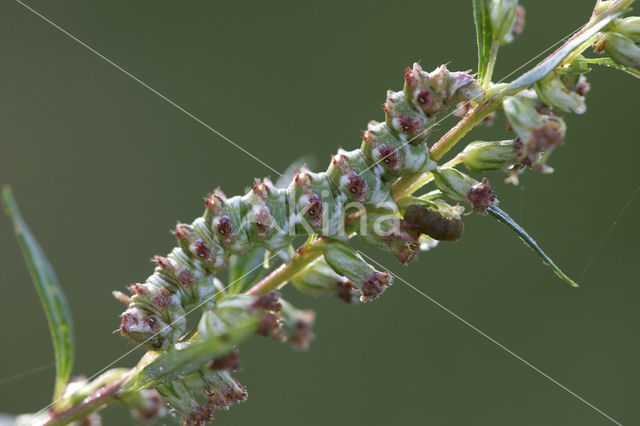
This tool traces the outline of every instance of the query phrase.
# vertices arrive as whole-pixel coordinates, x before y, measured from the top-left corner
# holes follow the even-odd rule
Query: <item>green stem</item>
[[[460,140],[491,113],[500,107],[503,96],[501,91],[500,93],[486,101],[482,102],[473,109],[455,126],[444,135],[430,150],[430,156],[435,162],[440,159]],[[392,191],[393,198],[397,200],[418,190],[421,186],[430,180],[422,174],[413,174],[411,175],[403,176],[394,183]]]
[[[282,265],[276,269],[254,286],[248,290],[246,294],[253,295],[257,295],[267,293],[271,291],[276,290],[284,285],[299,272],[315,260],[322,254],[322,250],[326,244],[326,240],[319,238],[312,243],[305,245],[298,250],[298,252],[290,262]]]
[[[96,390],[80,402],[64,410],[52,412],[47,420],[43,424],[43,426],[61,426],[84,418],[90,414],[103,408],[110,403],[120,400],[118,396],[122,385],[130,375],[126,373],[121,375],[115,380]],[[131,373],[136,369],[132,369]]]
[[[582,29],[555,52],[540,63],[535,68],[507,86],[493,93],[491,97],[478,105],[471,111],[430,149],[431,158],[437,162],[450,150],[470,131],[492,112],[499,108],[505,96],[515,94],[539,80],[558,65],[574,57],[586,48],[594,35],[589,33],[589,39],[567,52],[568,45],[593,27],[600,27],[590,32],[594,33],[613,20],[614,16],[629,7],[635,0],[617,0],[603,12],[593,17]],[[52,412],[43,425],[50,426],[60,426],[81,419],[111,403],[118,401],[123,382],[136,370],[134,368],[93,392],[81,401],[64,410]],[[279,267],[248,291],[247,294],[263,294],[281,287],[322,254],[322,250],[326,244],[326,240],[319,238],[313,242],[302,247],[290,262]],[[431,173],[405,175],[394,183],[392,191],[395,200],[410,195],[432,179]],[[492,44],[491,56],[487,76],[482,83],[485,88],[489,87],[499,47],[494,40]],[[444,166],[451,166],[460,161],[460,157],[456,157]],[[551,69],[546,73],[546,67]]]
[[[115,381],[123,375],[128,373],[130,371],[125,368],[117,368],[108,371],[102,374],[95,379],[75,391],[69,395],[64,395],[59,402],[54,405],[54,412],[62,412],[79,403],[93,393],[110,383]]]
[[[499,40],[493,40],[491,47],[490,57],[487,66],[487,71],[483,81],[481,83],[482,87],[486,89],[490,86],[495,66],[497,59],[498,53],[500,46]]]
[[[433,173],[430,171],[425,173],[418,175],[412,180],[408,179],[401,183],[404,186],[394,186],[392,189],[394,200],[398,200],[411,195],[433,180]],[[459,153],[457,156],[443,165],[442,168],[452,168],[459,164],[463,161],[463,156]]]
[[[463,137],[483,120],[492,112],[501,106],[503,96],[501,93],[481,103],[472,110],[455,126],[450,130],[435,144],[430,148],[430,156],[435,161],[439,160],[460,141]]]

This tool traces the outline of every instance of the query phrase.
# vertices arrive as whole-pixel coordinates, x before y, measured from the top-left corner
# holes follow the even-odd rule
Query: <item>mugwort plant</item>
[[[433,250],[440,241],[454,242],[462,237],[464,214],[490,215],[511,228],[565,282],[578,287],[498,205],[498,198],[484,173],[501,170],[514,185],[525,171],[546,174],[554,172],[548,163],[552,152],[564,143],[567,125],[561,115],[586,113],[587,75],[593,64],[616,68],[640,78],[640,17],[626,16],[634,0],[598,1],[588,22],[559,48],[532,69],[508,84],[491,82],[500,47],[513,42],[525,28],[525,9],[515,0],[473,0],[479,58],[477,74],[450,71],[445,64],[428,73],[417,63],[406,69],[402,90],[387,92],[383,122],[369,121],[359,149],[337,151],[324,172],[313,172],[298,164],[274,183],[267,178],[257,179],[247,194],[228,197],[218,188],[204,198],[204,214],[189,224],[178,224],[174,232],[178,245],[166,256],[154,256],[155,271],[142,282],[131,285],[128,292],[114,291],[115,298],[126,306],[120,318],[120,334],[147,351],[133,369],[111,369],[94,379],[70,379],[74,354],[71,316],[55,274],[21,216],[8,186],[2,196],[47,315],[54,344],[57,372],[53,403],[43,411],[19,417],[21,424],[64,425],[72,422],[99,423],[98,410],[111,403],[124,404],[138,419],[153,419],[171,410],[188,425],[201,425],[213,419],[215,411],[246,400],[247,391],[233,376],[239,365],[239,344],[256,333],[306,350],[313,336],[314,311],[298,309],[283,299],[278,291],[289,282],[301,292],[313,295],[335,296],[350,304],[370,302],[380,297],[394,281],[392,275],[369,264],[348,242],[357,237],[365,244],[392,253],[403,265],[416,260],[420,251]],[[445,163],[441,161],[474,127],[492,123],[502,111],[510,135],[504,140],[471,142]],[[430,131],[440,116],[451,110],[462,119],[439,140],[429,144]],[[192,311],[202,312],[196,327],[189,330],[185,316]],[[292,244],[302,235],[307,240],[296,249]],[[230,271],[226,283],[219,279],[224,268]],[[586,57],[590,46],[601,56]]]

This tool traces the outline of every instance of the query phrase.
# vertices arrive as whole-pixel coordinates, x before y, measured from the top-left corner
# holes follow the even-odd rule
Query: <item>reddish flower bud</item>
[[[362,284],[361,291],[362,294],[360,298],[361,302],[366,302],[374,300],[382,294],[387,288],[391,283],[392,279],[389,273],[385,272],[375,272],[366,282]]]
[[[472,205],[474,212],[478,213],[485,214],[489,208],[495,206],[498,201],[496,197],[493,193],[492,188],[486,177],[482,181],[475,184],[471,187],[467,196]]]

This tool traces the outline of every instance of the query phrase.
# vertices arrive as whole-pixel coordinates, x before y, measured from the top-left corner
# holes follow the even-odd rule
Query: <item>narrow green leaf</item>
[[[21,216],[10,187],[4,186],[2,192],[3,203],[8,215],[12,218],[16,235],[26,263],[45,312],[53,342],[56,365],[56,375],[54,393],[54,401],[62,394],[71,374],[74,356],[74,340],[72,318],[66,299],[53,270],[44,253]]]
[[[266,273],[266,269],[261,266],[264,260],[265,252],[265,248],[255,248],[245,255],[239,256],[235,255],[231,256],[229,263],[229,292],[233,294],[242,292],[263,278]]]
[[[161,353],[151,361],[141,367],[123,386],[123,395],[143,389],[156,386],[163,383],[181,378],[199,369],[207,362],[216,357],[226,354],[235,346],[254,332],[259,320],[253,316],[247,316],[241,324],[236,323],[234,327],[226,333],[203,340],[195,338],[193,342],[187,342],[181,346],[172,348],[165,352]]]
[[[492,27],[491,23],[488,0],[473,0],[474,16],[477,40],[478,52],[478,80],[483,85],[489,71],[489,65],[491,58],[491,53],[493,37]]]
[[[585,43],[589,43],[594,36],[601,30],[612,22],[621,15],[621,12],[608,14],[593,24],[587,25],[572,37],[550,56],[541,62],[532,69],[521,76],[509,84],[502,92],[505,95],[511,95],[537,82],[556,68],[567,56],[584,47]]]
[[[564,273],[538,245],[534,239],[504,211],[496,207],[489,208],[489,214],[496,218],[499,221],[503,223],[513,230],[518,235],[522,241],[540,256],[545,264],[551,268],[560,278],[574,287],[578,287],[578,284],[575,282]]]
[[[640,70],[639,70],[622,65],[618,63],[611,58],[606,57],[604,58],[586,58],[579,60],[579,62],[589,64],[593,64],[600,65],[608,67],[612,67],[625,72],[637,78],[640,78]]]

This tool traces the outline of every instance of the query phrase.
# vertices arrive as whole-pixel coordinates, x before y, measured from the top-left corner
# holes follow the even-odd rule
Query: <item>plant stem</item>
[[[483,81],[481,82],[482,86],[486,89],[491,85],[492,77],[497,59],[498,53],[500,46],[499,40],[493,40],[491,46],[490,58],[487,67],[487,71]]]
[[[117,401],[119,392],[122,385],[128,377],[130,373],[125,373],[113,381],[98,389],[81,401],[65,410],[57,412],[55,411],[51,412],[50,417],[44,422],[43,426],[59,426],[67,424],[74,421],[79,420],[113,402]],[[133,368],[130,372],[134,372]]]
[[[493,97],[479,104],[473,109],[459,122],[442,137],[430,150],[430,155],[433,160],[437,161],[443,157],[450,149],[470,131],[492,112],[496,110],[501,104],[503,96],[501,92]],[[413,174],[402,177],[395,182],[392,189],[392,195],[395,200],[411,194],[430,181],[426,175],[422,174]]]
[[[436,143],[430,149],[431,158],[435,161],[440,160],[449,151],[470,131],[491,113],[500,107],[505,96],[512,96],[530,86],[561,64],[566,64],[587,48],[596,36],[595,34],[636,0],[617,0],[604,11],[593,16],[587,24],[561,47],[528,72],[505,87],[492,86],[494,89],[489,97],[474,108]],[[112,381],[102,380],[100,388],[94,390],[85,398],[69,407],[59,411],[51,411],[43,426],[59,426],[79,420],[113,402],[119,401],[122,384],[137,370],[134,368],[121,375],[114,375]],[[299,272],[320,256],[327,243],[323,238],[316,238],[313,242],[303,245],[289,263],[283,264],[245,293],[252,295],[263,294],[282,287]],[[404,175],[394,183],[392,189],[392,197],[396,200],[410,195],[432,180],[432,172]],[[491,47],[491,54],[486,77],[481,84],[491,92],[490,84],[500,44],[494,40]],[[453,167],[462,160],[458,155],[442,167]],[[583,37],[579,45],[568,50],[568,45]],[[583,38],[587,32],[589,37]]]
[[[308,265],[319,257],[322,253],[322,249],[326,244],[326,240],[319,238],[310,244],[306,244],[299,249],[298,252],[290,262],[282,265],[273,271],[266,277],[246,292],[246,294],[253,295],[263,294],[277,289],[282,286]]]
[[[411,195],[433,180],[433,173],[430,171],[419,175],[411,181],[408,180],[403,183],[410,186],[396,187],[393,188],[393,192],[394,200],[397,201],[397,200]],[[452,168],[464,161],[462,155],[458,155],[443,165],[442,168]]]

